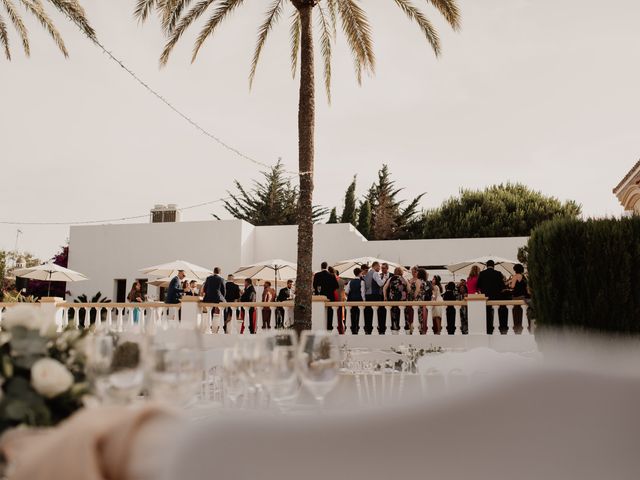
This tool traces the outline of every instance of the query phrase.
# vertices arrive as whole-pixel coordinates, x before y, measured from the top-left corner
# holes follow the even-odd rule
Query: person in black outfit
[[[225,301],[225,283],[223,279],[220,275],[220,267],[215,267],[213,271],[213,275],[211,275],[206,279],[202,289],[204,303],[219,303]]]
[[[240,298],[240,302],[252,303],[256,302],[256,291],[251,278],[245,278],[245,287]],[[256,322],[255,307],[250,307],[247,312],[246,308],[242,308],[243,318],[246,326],[248,326],[250,333],[256,333]],[[248,316],[248,322],[246,321]]]
[[[481,272],[478,278],[477,289],[482,293],[490,300],[498,300],[502,299],[505,286],[504,276],[499,272],[495,270],[495,262],[492,260],[488,260],[486,264],[486,269]],[[486,310],[487,314],[486,317],[487,333],[492,334],[494,329],[493,322],[493,309],[491,306],[487,306]],[[505,321],[504,323],[501,318],[500,325],[500,329],[506,328]]]
[[[316,273],[313,278],[313,289],[315,294],[324,296],[331,302],[335,301],[335,293],[339,287],[336,276],[328,271],[328,262],[322,262],[321,267],[321,271]],[[333,330],[333,308],[327,308],[327,330]]]
[[[165,304],[179,304],[181,298],[183,294],[183,290],[181,287],[181,281],[185,278],[185,274],[184,270],[178,270],[177,275],[172,278],[169,284],[165,299]],[[178,320],[181,321],[181,309],[178,309]]]
[[[240,290],[239,285],[235,284],[233,275],[229,274],[225,286],[225,302],[230,303],[237,302],[240,298]],[[227,326],[228,322],[232,320],[232,310],[229,306],[225,310],[225,319],[224,328],[225,334],[227,331]]]
[[[354,278],[346,285],[345,290],[348,302],[363,302],[366,297],[364,280],[362,277],[362,270],[357,267],[353,269]],[[351,326],[352,335],[358,335],[359,329],[360,307],[354,306],[350,308]]]
[[[454,306],[446,306],[446,329],[448,334],[452,336],[455,332],[456,311]],[[445,287],[445,291],[442,297],[444,301],[453,301],[457,300],[456,290],[456,286],[454,282],[448,282]]]
[[[293,289],[292,291],[293,284],[293,280],[288,280],[286,287],[282,288],[278,293],[276,300],[278,302],[283,302],[288,301],[293,299]],[[283,307],[276,307],[276,321],[275,328],[284,328],[284,316],[285,312]]]
[[[527,279],[524,273],[524,267],[520,263],[513,266],[514,273],[509,282],[509,287],[511,294],[513,300],[525,300],[529,298]],[[515,305],[513,308],[514,333],[518,334],[522,333],[523,328],[527,328],[523,323],[523,307],[519,305]]]

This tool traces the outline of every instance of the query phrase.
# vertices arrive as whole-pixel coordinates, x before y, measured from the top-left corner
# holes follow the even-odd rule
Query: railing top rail
[[[415,306],[438,306],[442,307],[451,306],[466,306],[467,302],[463,300],[459,301],[359,301],[351,302],[347,301],[335,302],[326,302],[325,305],[332,307],[370,307]]]
[[[0,302],[0,308],[16,306],[17,305],[40,305],[39,303],[27,302]]]
[[[200,302],[199,304],[201,307],[212,308],[225,308],[229,307],[232,308],[247,307],[251,308],[264,307],[294,307],[294,301],[277,302],[273,302],[231,302],[209,303]]]
[[[493,301],[488,301],[486,302],[487,306],[519,306],[526,305],[526,301],[524,300],[491,300]]]
[[[58,303],[57,306],[65,308],[122,308],[176,308],[180,307],[180,304],[167,304],[163,302],[122,302],[86,303],[65,302],[61,303]]]

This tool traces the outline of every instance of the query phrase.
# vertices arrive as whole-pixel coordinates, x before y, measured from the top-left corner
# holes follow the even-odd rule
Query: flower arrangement
[[[396,361],[394,366],[395,370],[405,370],[412,373],[417,373],[417,362],[424,355],[436,353],[443,353],[444,349],[440,346],[435,346],[431,345],[427,348],[417,348],[410,344],[409,346],[401,345],[396,348],[391,346],[391,351],[401,355],[407,360],[401,359]]]
[[[83,398],[89,391],[84,372],[85,358],[83,341],[87,334],[87,330],[77,330],[70,328],[58,334],[55,319],[44,317],[36,306],[18,305],[9,309],[4,313],[0,338],[0,380],[2,384],[0,392],[0,432],[10,428],[22,425],[33,426],[49,426],[54,425],[65,419],[83,406]]]

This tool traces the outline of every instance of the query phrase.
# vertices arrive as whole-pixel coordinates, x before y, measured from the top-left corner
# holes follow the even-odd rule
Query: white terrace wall
[[[232,272],[241,266],[272,258],[296,261],[297,226],[272,226],[256,227],[240,220],[158,223],[82,226],[71,226],[70,239],[69,268],[84,273],[90,280],[74,284],[66,284],[74,297],[82,293],[92,295],[98,291],[111,298],[115,296],[115,279],[127,279],[127,291],[133,280],[141,277],[140,268],[179,259],[207,267],[220,266],[225,273]],[[347,224],[319,224],[314,227],[313,263],[316,268],[323,259],[330,263],[349,258],[364,256],[375,256],[406,265],[443,265],[485,255],[491,255],[515,259],[519,247],[526,244],[527,237],[475,239],[368,241],[352,226]]]

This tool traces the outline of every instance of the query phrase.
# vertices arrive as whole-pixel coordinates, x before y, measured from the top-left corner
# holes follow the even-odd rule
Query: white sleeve
[[[361,282],[361,294],[362,300],[365,300],[366,298],[366,288],[364,280],[362,281]]]

